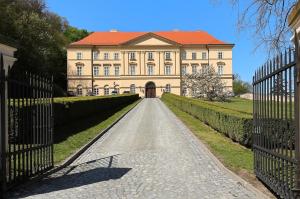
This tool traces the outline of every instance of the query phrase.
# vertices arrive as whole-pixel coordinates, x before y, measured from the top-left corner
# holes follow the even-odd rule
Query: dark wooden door
[[[149,98],[155,98],[156,96],[156,88],[154,83],[152,82],[148,83],[147,82],[146,89],[146,96],[144,97]]]

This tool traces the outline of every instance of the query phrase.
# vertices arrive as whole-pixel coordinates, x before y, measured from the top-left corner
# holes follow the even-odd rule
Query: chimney
[[[110,32],[118,32],[118,30],[116,29],[111,29]]]

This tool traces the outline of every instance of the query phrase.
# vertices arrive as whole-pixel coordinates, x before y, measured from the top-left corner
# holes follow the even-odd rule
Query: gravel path
[[[92,146],[70,166],[42,181],[34,184],[21,192],[16,193],[15,197],[41,198],[98,198],[102,199],[119,198],[125,199],[138,198],[146,199],[155,198],[169,199],[212,198],[217,199],[222,198],[226,199],[235,198],[262,198],[250,185],[244,186],[243,181],[226,170],[197,139],[185,126],[159,99],[145,99],[139,104]]]

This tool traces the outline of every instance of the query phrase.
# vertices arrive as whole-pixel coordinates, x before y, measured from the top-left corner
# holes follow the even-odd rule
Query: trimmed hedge
[[[173,105],[183,111],[197,118],[214,129],[225,135],[229,137],[233,140],[247,147],[251,146],[252,142],[252,138],[253,122],[252,115],[248,114],[242,113],[238,111],[227,109],[221,107],[209,105],[209,104],[201,101],[201,100],[184,97],[172,94],[166,94],[166,93],[162,95],[162,100]]]
[[[116,96],[94,97],[77,97],[55,98],[53,104],[54,118],[54,126],[60,126],[72,122],[76,120],[90,116],[90,115],[99,113],[100,114],[104,112],[111,111],[122,108],[130,104],[139,99],[139,94],[133,95],[120,95]]]

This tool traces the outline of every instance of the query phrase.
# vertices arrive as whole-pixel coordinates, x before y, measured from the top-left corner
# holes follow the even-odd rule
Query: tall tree
[[[66,89],[66,45],[78,39],[80,39],[89,33],[85,30],[79,30],[73,27],[70,27],[65,19],[49,11],[46,7],[44,0],[0,0],[0,34],[10,37],[20,43],[16,55],[17,59],[18,59],[13,68],[15,71],[31,71],[35,73],[42,73],[48,75],[53,75],[55,84],[56,91],[61,91]],[[62,92],[59,93],[55,92],[55,95],[61,95]]]

